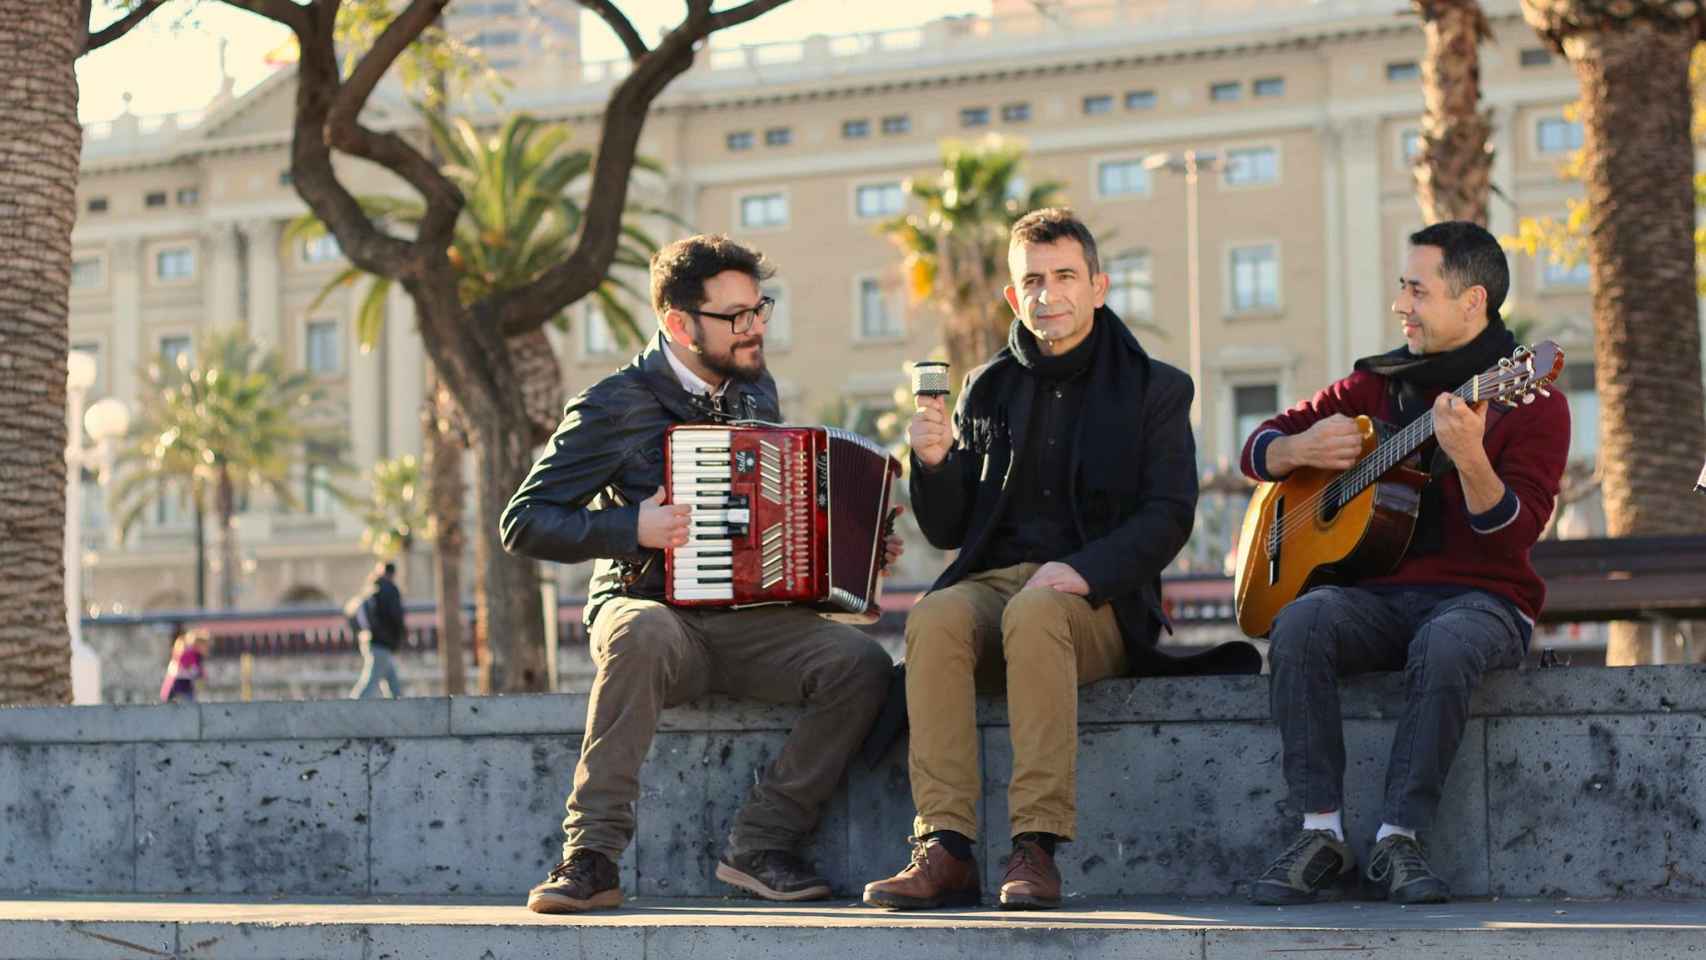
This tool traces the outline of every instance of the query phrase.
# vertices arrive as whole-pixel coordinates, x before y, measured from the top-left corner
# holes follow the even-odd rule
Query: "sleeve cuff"
[[[1474,531],[1483,535],[1493,533],[1507,526],[1516,519],[1520,511],[1520,501],[1507,485],[1503,498],[1494,507],[1482,513],[1469,515],[1468,520],[1469,524]]]
[[[1269,445],[1275,440],[1285,435],[1280,430],[1269,429],[1258,434],[1253,442],[1251,450],[1251,470],[1257,479],[1265,482],[1269,482],[1275,479],[1267,470],[1266,461],[1266,452]]]

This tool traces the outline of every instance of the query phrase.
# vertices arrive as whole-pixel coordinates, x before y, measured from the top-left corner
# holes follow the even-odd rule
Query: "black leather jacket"
[[[537,559],[573,564],[596,559],[585,617],[589,627],[602,603],[615,596],[662,598],[664,584],[662,551],[641,548],[637,541],[638,506],[663,484],[663,443],[666,429],[673,424],[710,420],[708,402],[685,391],[663,351],[668,350],[661,332],[646,349],[621,369],[570,400],[558,428],[500,518],[502,541],[509,552]],[[740,418],[781,422],[776,384],[767,371],[756,383],[730,382],[722,397],[729,413]]]

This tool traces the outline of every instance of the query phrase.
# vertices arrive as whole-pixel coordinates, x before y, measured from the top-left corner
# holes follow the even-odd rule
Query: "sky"
[[[227,40],[227,66],[241,94],[273,71],[263,58],[285,41],[288,31],[262,18],[211,0],[202,0],[193,7],[179,0],[160,10],[120,40],[79,59],[80,115],[84,123],[109,120],[123,112],[127,92],[132,98],[129,109],[142,116],[201,109],[219,91],[219,41]],[[942,16],[964,13],[988,14],[989,0],[793,0],[745,25],[714,35],[717,46],[797,40],[814,33],[837,34],[913,27]],[[685,5],[678,0],[616,0],[642,36],[650,38],[678,20]],[[591,61],[621,57],[621,47],[602,20],[582,12],[583,59]],[[174,15],[171,8],[182,6],[189,12]],[[719,10],[737,4],[721,0]]]

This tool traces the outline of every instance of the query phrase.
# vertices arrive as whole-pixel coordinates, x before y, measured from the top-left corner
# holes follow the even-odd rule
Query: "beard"
[[[705,345],[702,329],[696,329],[695,347],[701,362],[710,370],[724,377],[746,383],[753,383],[759,380],[766,371],[762,337],[748,337],[733,344],[724,352],[715,352]],[[750,360],[740,360],[740,351],[750,347],[755,347]]]

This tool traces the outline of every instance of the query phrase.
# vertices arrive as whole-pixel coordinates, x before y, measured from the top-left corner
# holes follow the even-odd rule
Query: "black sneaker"
[[[809,864],[789,850],[762,850],[736,856],[726,853],[719,861],[715,871],[717,879],[749,892],[760,898],[776,901],[803,901],[829,898],[831,891],[829,884],[811,868]]]
[[[617,865],[603,853],[583,849],[574,851],[550,871],[546,881],[531,889],[527,903],[529,910],[540,913],[574,913],[600,909],[611,909],[622,905],[623,899]]]
[[[1341,899],[1341,881],[1354,872],[1354,857],[1348,846],[1330,830],[1304,830],[1250,887],[1249,898],[1253,903],[1267,905],[1289,905]]]
[[[1376,888],[1376,893],[1393,902],[1404,904],[1443,903],[1451,899],[1449,887],[1429,866],[1417,840],[1401,834],[1394,834],[1378,842],[1371,854],[1367,875]]]

